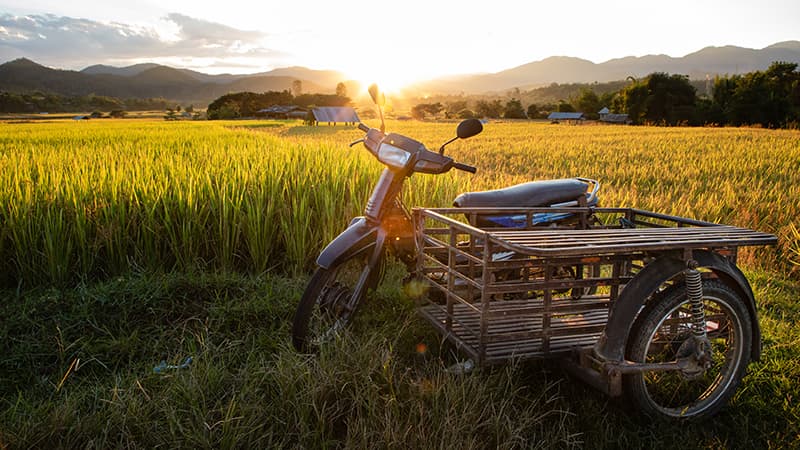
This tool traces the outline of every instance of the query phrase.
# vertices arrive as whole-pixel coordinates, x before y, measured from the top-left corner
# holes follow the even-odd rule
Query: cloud
[[[177,27],[177,35],[172,39],[163,38],[155,28],[113,22],[109,23],[49,14],[20,16],[0,13],[0,62],[22,55],[31,59],[60,67],[80,68],[79,64],[133,61],[190,58],[224,60],[230,57],[242,65],[242,60],[250,60],[256,66],[270,65],[269,60],[284,58],[285,54],[265,47],[264,42],[269,35],[258,31],[239,30],[225,25],[194,18],[173,12],[164,18]]]
[[[210,44],[232,45],[238,42],[256,42],[267,37],[266,33],[255,31],[249,31],[239,30],[225,25],[194,18],[178,13],[170,13],[165,18],[178,26],[180,30],[179,35],[184,41],[191,42],[206,42]]]

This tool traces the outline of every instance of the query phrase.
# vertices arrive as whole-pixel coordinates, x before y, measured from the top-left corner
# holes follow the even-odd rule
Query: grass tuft
[[[417,318],[411,301],[403,297],[392,278],[367,304],[354,327],[316,356],[296,354],[289,345],[288,324],[303,287],[303,279],[231,274],[141,274],[68,289],[39,288],[24,292],[3,291],[0,298],[0,339],[9,345],[0,364],[0,444],[13,448],[87,447],[343,448],[488,448],[651,447],[728,448],[790,447],[800,445],[798,394],[800,336],[793,325],[800,317],[794,300],[800,293],[798,282],[761,272],[749,273],[762,304],[761,315],[765,346],[762,361],[754,363],[733,401],[720,415],[705,423],[676,425],[643,421],[620,400],[612,400],[563,374],[557,365],[546,362],[515,363],[458,376],[447,369],[461,357]],[[160,361],[179,366],[189,356],[194,358],[187,368],[153,372]]]

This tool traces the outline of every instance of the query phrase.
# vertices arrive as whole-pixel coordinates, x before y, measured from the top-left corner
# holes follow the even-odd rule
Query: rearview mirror
[[[382,107],[385,103],[385,97],[383,93],[379,91],[377,84],[373,84],[369,86],[368,91],[374,103]]]
[[[477,119],[466,119],[459,124],[456,131],[457,136],[444,143],[439,150],[439,154],[444,154],[444,147],[458,139],[465,139],[479,134],[483,128],[481,121]]]
[[[481,121],[473,118],[474,119],[467,119],[463,121],[458,125],[457,130],[457,137],[461,139],[465,139],[476,135],[482,132],[483,128]]]

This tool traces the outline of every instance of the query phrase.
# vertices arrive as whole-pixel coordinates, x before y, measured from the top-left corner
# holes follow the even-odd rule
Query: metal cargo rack
[[[417,230],[417,272],[430,286],[419,312],[449,340],[481,365],[500,363],[512,358],[527,358],[555,355],[593,346],[605,329],[611,307],[623,288],[646,264],[657,256],[672,253],[681,258],[695,250],[711,250],[735,262],[738,247],[775,244],[775,236],[750,230],[628,208],[455,208],[413,209]],[[519,228],[476,228],[480,218],[493,215],[514,216],[519,222]],[[555,214],[570,218],[559,222],[562,226],[536,227],[542,217]]]

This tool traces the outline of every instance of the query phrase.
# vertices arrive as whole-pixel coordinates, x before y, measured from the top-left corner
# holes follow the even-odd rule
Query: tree
[[[317,106],[348,106],[351,102],[351,98],[344,96],[340,96],[337,94],[303,94],[296,97],[291,102],[296,105],[304,107]]]
[[[207,116],[209,120],[225,120],[234,119],[240,117],[240,107],[239,103],[232,99],[229,99],[222,102],[215,102],[210,105],[207,111]]]
[[[414,106],[413,106],[411,110],[411,117],[417,120],[424,120],[425,116],[425,112],[426,112],[424,104],[418,104]]]
[[[670,75],[663,73],[653,73],[647,79],[648,96],[646,102],[646,110],[645,117],[649,123],[659,123],[664,122],[670,125],[693,122],[696,97],[696,90],[689,82],[688,76],[680,75]]]
[[[800,73],[796,72],[797,63],[774,62],[765,72],[758,71],[728,78],[717,78],[714,82],[712,111],[719,112],[725,121],[735,125],[758,124],[772,128],[787,126],[800,120]]]
[[[466,100],[457,100],[455,101],[451,101],[446,103],[445,110],[445,117],[449,119],[456,118],[461,118],[459,115],[461,111],[468,110],[468,104]]]
[[[551,103],[548,103],[541,105],[539,109],[539,114],[538,118],[540,118],[544,119],[548,117],[549,113],[556,111],[557,111],[558,107],[556,104]]]
[[[456,117],[460,119],[469,119],[476,118],[476,114],[472,111],[468,109],[462,109],[456,113]]]
[[[339,82],[336,87],[336,95],[340,97],[347,97],[347,89],[346,85],[342,82]]]
[[[561,99],[556,107],[556,108],[558,112],[575,112],[575,110],[573,106],[569,103]]]
[[[573,103],[576,110],[582,112],[590,119],[597,119],[598,115],[597,112],[602,108],[600,100],[595,92],[591,89],[585,87],[581,89],[580,93]]]
[[[259,110],[276,105],[284,105],[291,104],[293,99],[292,94],[288,91],[269,91],[263,93],[243,92],[228,94],[222,96],[215,100],[208,106],[207,113],[208,119],[212,120],[217,119],[245,117],[254,116]]]
[[[619,112],[613,107],[616,97],[617,99],[618,93],[616,92],[606,92],[599,95],[599,105],[601,110],[604,107],[609,107],[610,110],[615,113]]]
[[[298,96],[302,95],[303,91],[302,81],[295,79],[297,80],[293,80],[291,89],[293,94],[296,96]]]
[[[500,99],[490,101],[484,100],[479,100],[476,104],[476,112],[477,116],[481,117],[492,118],[499,118],[504,110],[504,106]]]
[[[687,76],[679,75],[669,75],[665,73],[653,73],[644,79],[633,82],[624,88],[620,93],[618,99],[615,103],[616,108],[628,114],[631,121],[637,124],[647,123],[672,125],[683,124],[695,124],[699,123],[696,107],[696,90],[691,84]]]
[[[642,124],[645,120],[646,105],[645,104],[647,98],[648,92],[647,88],[645,84],[641,84],[637,81],[623,89],[615,101],[614,108],[623,113],[627,113],[630,121],[635,124]]]
[[[504,109],[503,117],[509,119],[526,119],[527,117],[525,111],[522,106],[521,101],[515,98],[513,98],[507,102]]]
[[[442,104],[437,102],[438,103],[423,103],[415,105],[411,110],[411,114],[414,119],[421,120],[425,119],[426,115],[435,116],[439,114],[444,108]]]
[[[530,119],[534,119],[539,117],[539,107],[536,103],[531,103],[528,107],[526,113],[527,117]]]

